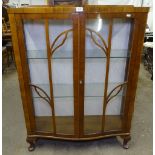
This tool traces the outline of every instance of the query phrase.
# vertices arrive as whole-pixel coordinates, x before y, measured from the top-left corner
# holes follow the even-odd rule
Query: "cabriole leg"
[[[30,144],[28,148],[28,151],[34,151],[35,150],[35,146],[37,139],[38,138],[33,138],[27,137],[26,141]]]
[[[120,137],[123,139],[123,147],[124,149],[128,149],[129,147],[128,143],[131,139],[131,136],[129,134],[128,136],[124,136]]]

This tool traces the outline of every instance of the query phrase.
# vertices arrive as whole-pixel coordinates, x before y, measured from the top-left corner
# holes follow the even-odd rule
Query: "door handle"
[[[84,81],[80,80],[80,84],[83,84],[83,82]]]

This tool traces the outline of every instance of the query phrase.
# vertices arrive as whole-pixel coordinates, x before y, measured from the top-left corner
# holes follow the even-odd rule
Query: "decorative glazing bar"
[[[128,82],[125,82],[117,86],[109,93],[107,97],[107,101],[106,103],[107,105],[109,101],[113,98],[119,94],[119,93],[127,83]],[[117,89],[119,90],[113,95],[112,95],[115,91]]]
[[[102,133],[104,132],[105,124],[105,116],[106,106],[106,102],[108,87],[109,72],[110,58],[111,47],[112,33],[113,23],[113,19],[111,19],[109,25],[108,44],[106,56],[107,56],[106,67],[106,73],[105,80],[104,95],[103,108],[102,123]]]
[[[101,35],[95,31],[89,28],[86,28],[87,31],[90,32],[91,38],[96,45],[97,46],[102,50],[103,50],[106,56],[107,56],[107,52],[108,48],[105,41]],[[99,37],[100,38],[103,45],[100,45],[96,40],[94,37],[93,33]]]
[[[51,46],[50,47],[49,34],[49,27],[48,20],[45,20],[45,24],[46,36],[46,44],[47,48],[48,62],[49,79],[50,85],[50,91],[51,101],[50,103],[52,108],[52,112],[53,124],[54,134],[56,134],[56,125],[55,114],[55,110],[53,91],[53,87],[52,72],[52,62],[51,58],[54,52],[64,44],[67,38],[69,32],[70,32],[74,29],[71,29],[64,31],[57,36],[53,42]],[[65,36],[64,37],[61,43],[60,43],[55,47],[56,42],[58,41],[61,36]]]
[[[55,112],[53,94],[53,86],[52,77],[52,73],[51,58],[51,52],[50,48],[49,33],[49,25],[48,20],[45,20],[45,25],[46,39],[47,54],[48,62],[48,70],[49,76],[50,90],[50,98],[51,96],[50,104],[52,108],[52,122],[51,122],[53,125],[53,131],[55,135],[56,133],[56,127],[55,116]]]
[[[68,34],[68,33],[72,31],[72,29],[71,29],[64,31],[57,36],[52,44],[50,49],[51,53],[51,55],[60,47],[64,44],[67,38]],[[62,41],[59,45],[54,48],[55,45],[58,40],[61,36],[63,36],[64,34],[64,37]]]
[[[49,104],[51,107],[50,102],[50,98],[45,91],[41,88],[35,85],[31,84],[30,85],[33,89],[34,87],[35,92],[39,95],[38,96],[44,100],[49,103]],[[46,96],[41,95],[41,94],[42,93]],[[39,92],[40,90],[41,92],[41,93]]]

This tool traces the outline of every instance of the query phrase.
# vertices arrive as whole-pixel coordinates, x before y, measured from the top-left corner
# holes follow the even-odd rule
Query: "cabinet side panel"
[[[21,95],[23,106],[24,113],[26,125],[28,135],[29,134],[30,134],[32,130],[30,120],[29,109],[28,109],[26,93],[25,85],[24,81],[24,77],[22,65],[23,65],[21,60],[19,46],[18,38],[17,33],[17,26],[15,18],[15,15],[13,14],[9,14],[9,19],[11,26],[12,37],[14,53],[15,57],[16,64],[18,75],[19,82],[20,86]]]
[[[34,108],[32,103],[32,99],[30,87],[29,88],[30,78],[29,72],[26,56],[26,52],[25,43],[23,27],[23,20],[20,15],[16,14],[18,15],[15,15],[15,18],[18,30],[17,32],[19,48],[20,53],[20,57],[22,64],[22,71],[25,88],[26,100],[26,102],[29,114],[31,129],[31,131],[35,131],[36,127],[35,129],[35,125]]]
[[[141,53],[143,46],[143,41],[145,30],[147,17],[147,13],[136,13],[135,16],[133,32],[133,36],[131,46],[131,60],[129,68],[129,74],[127,91],[127,95],[125,109],[125,116],[123,126],[124,124],[124,131],[126,132],[130,132],[132,116],[134,109],[134,104],[136,93],[137,84],[138,80],[139,71],[141,58]]]

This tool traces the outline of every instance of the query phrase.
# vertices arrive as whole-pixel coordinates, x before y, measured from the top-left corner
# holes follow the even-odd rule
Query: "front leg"
[[[129,147],[128,143],[131,139],[131,136],[129,135],[128,136],[124,136],[122,137],[123,139],[123,147],[124,149],[128,149]]]
[[[35,138],[27,137],[26,141],[30,144],[28,148],[28,151],[34,151],[35,150],[35,146],[37,139],[38,138]]]

